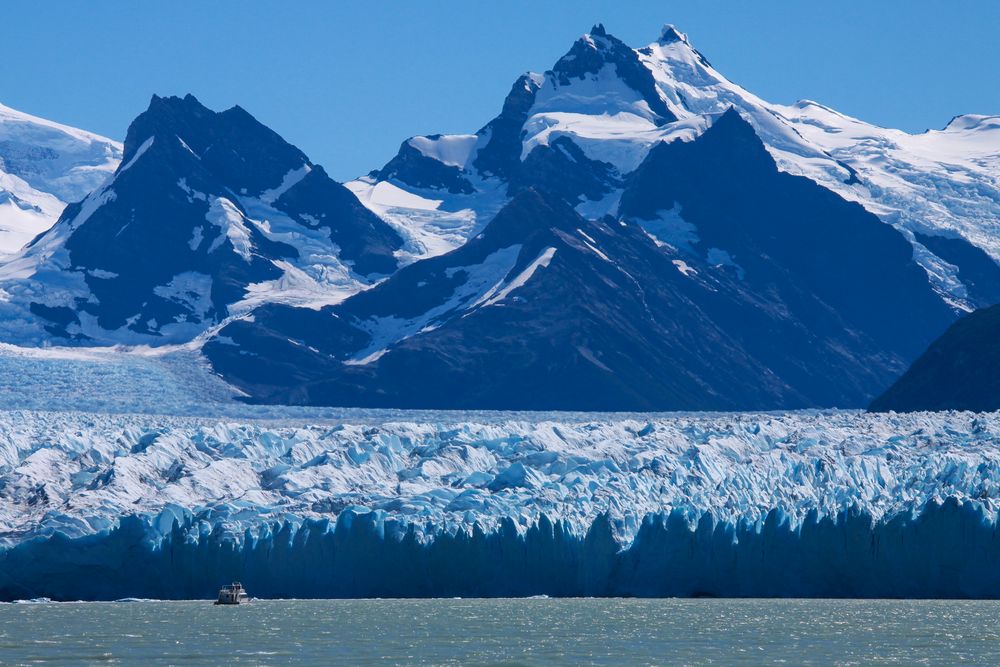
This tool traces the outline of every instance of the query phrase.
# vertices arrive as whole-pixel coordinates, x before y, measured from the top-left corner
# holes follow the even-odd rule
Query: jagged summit
[[[198,160],[208,169],[219,172],[234,193],[256,195],[281,183],[284,174],[310,166],[310,162],[303,152],[286,141],[238,105],[217,113],[204,106],[190,93],[182,98],[153,96],[147,110],[133,121],[126,136],[124,162],[128,163],[145,142],[152,138],[154,142],[169,143],[173,150],[182,150]]]
[[[689,43],[687,35],[678,30],[673,24],[665,24],[662,29],[657,43],[664,44],[669,44],[679,42]]]
[[[656,84],[651,72],[640,61],[638,53],[623,42],[606,31],[602,24],[597,24],[589,34],[576,41],[571,48],[553,67],[546,75],[551,81],[549,86],[568,87],[577,79],[585,81],[589,80],[610,89],[616,81],[639,97],[638,101],[644,103],[652,114],[650,120],[662,124],[676,120],[676,116],[668,109],[660,95],[656,91]],[[626,112],[625,106],[630,102],[627,92],[623,91],[617,95],[618,99],[606,104],[605,113]],[[584,90],[572,94],[583,99],[595,99],[594,91]],[[636,109],[628,109],[633,113],[643,113]]]

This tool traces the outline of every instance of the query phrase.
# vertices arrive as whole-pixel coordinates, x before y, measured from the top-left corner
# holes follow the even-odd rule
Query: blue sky
[[[388,161],[404,138],[418,133],[473,132],[496,114],[512,82],[523,70],[545,71],[596,21],[634,47],[654,40],[662,23],[675,23],[722,73],[766,99],[784,103],[807,97],[877,124],[915,131],[941,126],[959,113],[1000,114],[1000,53],[995,32],[1000,23],[1000,3],[993,0],[885,0],[824,3],[793,0],[692,2],[575,0],[571,2],[454,0],[396,2],[177,0],[171,2],[3,0],[4,37],[0,42],[0,101],[8,106],[121,139],[131,119],[145,108],[151,94],[193,94],[216,110],[239,103],[343,181]]]

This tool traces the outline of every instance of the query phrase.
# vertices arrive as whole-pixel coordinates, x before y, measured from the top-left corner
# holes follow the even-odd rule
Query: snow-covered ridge
[[[116,169],[122,157],[122,144],[97,135],[20,112],[0,104],[0,253],[9,253],[17,250],[32,238],[50,227],[59,216],[67,203],[80,201],[105,181]]]
[[[644,516],[679,509],[693,521],[708,511],[718,520],[760,520],[775,508],[797,522],[813,509],[826,516],[854,506],[876,518],[920,510],[927,502],[948,497],[976,502],[994,516],[1000,507],[1000,416],[963,413],[872,415],[851,412],[582,418],[568,415],[481,415],[457,422],[455,413],[424,413],[418,421],[400,420],[400,413],[370,414],[371,419],[264,422],[225,422],[202,419],[14,411],[0,413],[0,531],[7,545],[58,530],[71,536],[107,531],[125,514],[140,513],[167,531],[175,519],[193,519],[238,535],[265,522],[335,517],[349,506],[356,512],[376,511],[424,530],[471,530],[473,526],[494,527],[506,517],[525,527],[544,514],[583,533],[599,515],[609,514],[619,538],[627,543]]]

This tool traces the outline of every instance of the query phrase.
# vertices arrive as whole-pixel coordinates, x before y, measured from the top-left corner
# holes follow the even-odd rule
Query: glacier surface
[[[257,595],[622,594],[1000,596],[1000,576],[993,571],[1000,545],[996,532],[1000,478],[1000,416],[966,413],[868,414],[852,412],[627,415],[349,411],[295,411],[258,420],[16,410],[0,413],[0,597],[88,598],[209,595],[218,582],[234,575],[258,584]]]

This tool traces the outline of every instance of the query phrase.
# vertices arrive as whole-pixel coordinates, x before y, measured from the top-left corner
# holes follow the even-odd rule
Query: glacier
[[[871,414],[841,411],[774,413],[622,414],[384,411],[271,408],[264,418],[254,418],[255,407],[242,405],[243,415],[224,418],[19,410],[0,411],[0,598],[88,599],[206,597],[228,579],[241,578],[258,597],[548,595],[963,597],[1000,597],[998,517],[1000,501],[1000,415],[964,413]]]

